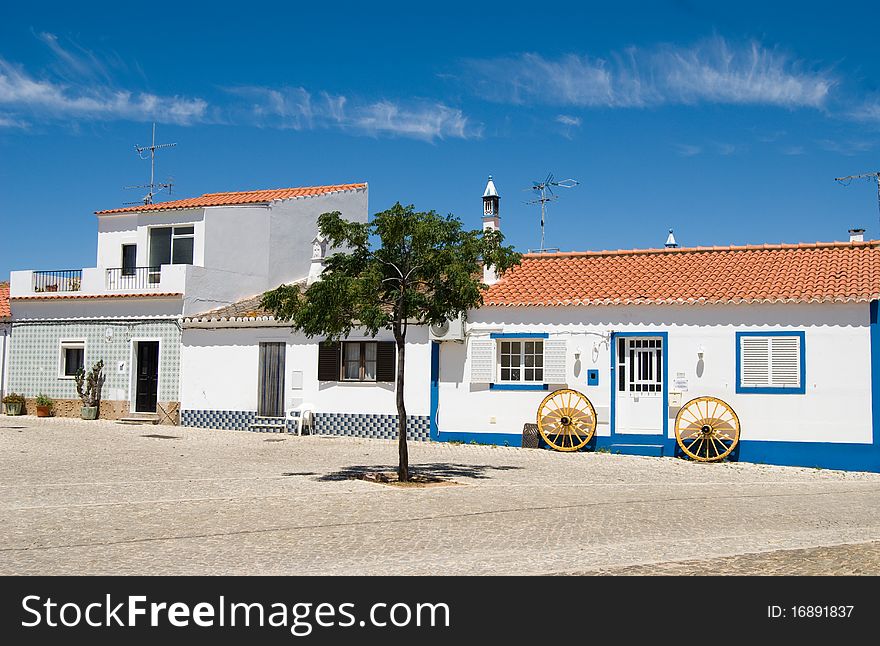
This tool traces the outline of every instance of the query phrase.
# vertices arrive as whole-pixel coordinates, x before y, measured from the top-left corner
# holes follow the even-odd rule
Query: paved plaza
[[[106,422],[0,416],[0,574],[762,574],[880,574],[880,475],[747,464],[697,464],[674,459],[412,442],[411,459],[417,471],[454,480],[457,486],[399,488],[350,478],[363,467],[393,471],[397,448],[395,442],[351,438],[309,437],[159,426],[129,426]]]

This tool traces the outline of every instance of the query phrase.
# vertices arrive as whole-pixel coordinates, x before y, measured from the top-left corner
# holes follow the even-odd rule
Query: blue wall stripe
[[[439,405],[439,385],[440,355],[440,342],[433,341],[431,344],[431,365],[430,388],[429,433],[431,440],[439,440],[439,435],[438,422],[437,418]]]
[[[504,383],[489,383],[490,390],[548,390],[548,384],[526,384]]]

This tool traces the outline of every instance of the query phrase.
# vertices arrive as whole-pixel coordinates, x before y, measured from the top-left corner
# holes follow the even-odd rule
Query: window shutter
[[[553,384],[563,384],[567,383],[567,343],[565,339],[546,339],[544,342],[544,383]]]
[[[496,341],[493,339],[482,339],[472,338],[470,343],[471,349],[470,379],[471,383],[491,383],[495,381],[496,372],[495,357]]]
[[[396,342],[377,342],[377,356],[376,379],[379,382],[394,382],[396,379]]]
[[[339,381],[340,377],[340,344],[336,342],[320,342],[318,352],[318,381]]]
[[[770,339],[766,337],[749,337],[743,336],[741,340],[741,385],[745,387],[761,387],[770,385],[770,359],[769,355],[770,345]]]
[[[770,341],[771,353],[771,386],[776,387],[798,387],[800,383],[800,337],[772,337]]]

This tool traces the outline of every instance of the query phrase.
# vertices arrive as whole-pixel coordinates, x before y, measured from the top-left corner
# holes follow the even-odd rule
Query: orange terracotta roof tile
[[[357,183],[353,184],[345,184],[236,192],[208,193],[199,197],[176,200],[152,204],[97,211],[97,215],[139,212],[164,211],[168,210],[263,203],[279,200],[316,196],[332,193],[367,188],[367,183]]]
[[[174,298],[183,297],[182,293],[159,292],[137,293],[113,294],[81,294],[74,292],[69,293],[49,295],[19,296],[14,297],[10,300],[19,301],[50,300],[76,300],[99,299],[143,298]]]
[[[880,241],[866,241],[655,249],[560,253],[526,254],[521,264],[511,269],[484,294],[484,304],[491,306],[560,306],[664,304],[776,303],[787,302],[864,302],[880,299]]]
[[[11,315],[9,300],[9,282],[0,283],[0,320],[8,319]]]

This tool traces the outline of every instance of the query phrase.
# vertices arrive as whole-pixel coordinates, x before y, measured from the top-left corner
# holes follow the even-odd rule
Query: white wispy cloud
[[[582,121],[580,117],[573,116],[564,114],[561,114],[556,117],[556,122],[569,127],[581,127]]]
[[[302,87],[285,88],[240,87],[228,89],[230,93],[242,99],[242,103],[232,109],[235,121],[250,122],[262,127],[288,128],[298,130],[335,129],[373,136],[389,135],[432,141],[437,139],[452,138],[464,139],[482,136],[482,126],[471,121],[461,110],[436,101],[412,101],[404,103],[389,100],[371,101],[355,100],[345,96],[323,92],[313,93]]]
[[[217,123],[299,130],[334,129],[358,135],[403,137],[429,141],[446,138],[468,138],[481,136],[482,127],[465,116],[462,110],[434,101],[357,100],[320,91],[314,93],[302,87],[233,87],[210,103],[202,97],[172,95],[168,96],[126,89],[112,79],[111,68],[122,69],[126,65],[118,61],[111,66],[104,63],[103,58],[73,43],[62,44],[56,35],[44,32],[34,34],[54,55],[53,63],[39,76],[10,61],[0,58],[0,128],[25,128],[28,122],[77,121],[104,119],[163,122],[186,126],[203,123]]]
[[[629,108],[674,104],[708,103],[770,105],[785,107],[823,107],[837,81],[828,71],[811,69],[803,62],[775,48],[769,48],[757,42],[732,44],[722,37],[713,37],[689,47],[667,45],[650,49],[632,48],[600,58],[571,54],[551,59],[536,53],[526,53],[511,57],[466,61],[465,66],[477,91],[490,100],[514,103],[588,107]]]
[[[154,119],[166,122],[184,125],[203,120],[208,105],[203,99],[174,96],[162,96],[145,92],[136,92],[104,86],[71,85],[47,79],[39,79],[27,73],[24,69],[0,58],[0,106],[14,118],[23,118],[27,115],[58,118],[88,118],[121,119],[143,121]]]
[[[782,149],[782,154],[789,156],[799,156],[805,154],[806,152],[805,148],[802,146],[793,145],[795,146],[788,146]]]
[[[674,145],[679,155],[686,157],[690,157],[698,155],[702,153],[702,147],[700,146],[689,144],[678,143]]]
[[[859,121],[869,122],[873,123],[880,124],[880,98],[866,101],[850,112],[851,117]]]

